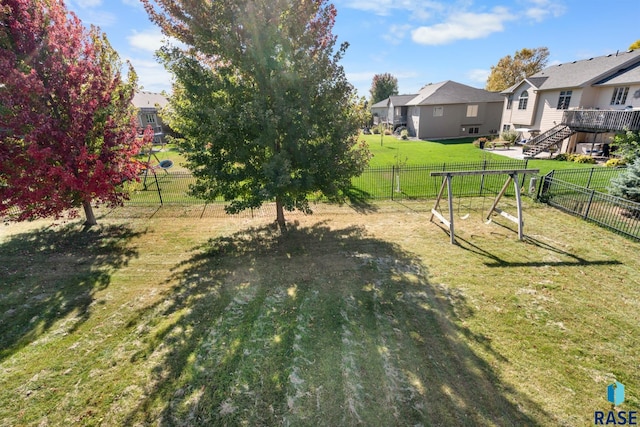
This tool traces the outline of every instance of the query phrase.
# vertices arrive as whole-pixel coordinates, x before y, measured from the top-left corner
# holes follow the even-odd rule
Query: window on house
[[[513,96],[511,93],[509,96],[508,94],[506,108],[508,110],[512,109],[513,97]]]
[[[146,120],[147,124],[154,124],[156,123],[155,114],[146,114]]]
[[[519,98],[519,102],[518,109],[521,110],[526,110],[527,108],[528,98],[529,96],[527,91],[523,91]]]
[[[477,127],[470,127],[469,130],[469,134],[478,134],[479,132],[479,128]]]
[[[560,94],[558,102],[557,109],[568,109],[570,102],[572,94],[572,93],[571,89],[567,91],[561,91]]]
[[[436,117],[442,117],[443,115],[443,107],[441,106],[435,106],[433,110],[433,116]]]
[[[502,128],[502,131],[505,132],[505,131],[509,131],[511,126],[508,124],[504,124]]]
[[[466,116],[469,117],[477,117],[478,113],[478,105],[468,105],[467,107],[467,111]]]
[[[615,87],[614,90],[613,95],[611,99],[611,105],[622,105],[626,103],[627,96],[629,91],[629,87]]]

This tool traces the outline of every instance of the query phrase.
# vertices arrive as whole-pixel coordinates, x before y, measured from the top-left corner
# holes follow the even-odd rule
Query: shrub
[[[407,140],[409,135],[409,131],[405,128],[400,133],[401,137],[403,140]]]
[[[481,137],[473,141],[473,145],[478,148],[484,148],[484,147],[487,143],[489,140],[489,139],[485,137]]]
[[[570,159],[571,155],[567,153],[561,153],[556,156],[555,156],[554,160],[559,161],[573,161]]]
[[[595,164],[596,160],[592,157],[588,155],[584,155],[580,154],[578,156],[577,154],[573,160],[573,161],[577,163],[586,164]]]
[[[605,164],[606,167],[613,167],[613,168],[625,166],[626,164],[625,160],[618,158],[614,158],[607,160],[607,162]]]
[[[510,142],[511,144],[515,143],[515,142],[518,137],[518,132],[517,132],[513,130],[506,130],[508,131],[503,131],[500,135],[501,139],[505,141]]]
[[[621,197],[634,202],[640,203],[640,158],[637,158],[633,163],[629,165],[627,169],[617,177],[612,179],[609,188],[609,193],[615,196]],[[634,209],[634,216],[638,215],[638,211]]]
[[[373,127],[371,130],[373,134],[380,134],[380,130],[379,127]]]

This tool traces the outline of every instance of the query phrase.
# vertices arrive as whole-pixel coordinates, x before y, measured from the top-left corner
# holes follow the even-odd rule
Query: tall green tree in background
[[[485,89],[493,92],[500,92],[510,87],[524,79],[540,71],[546,67],[549,55],[549,51],[547,47],[540,47],[532,49],[524,48],[515,52],[514,56],[508,55],[500,59],[496,65],[491,67],[491,71],[486,84]]]
[[[630,45],[629,50],[634,50],[640,48],[640,39],[638,40],[637,40],[633,43]]]
[[[210,201],[221,196],[229,203],[226,208],[229,213],[260,207],[265,202],[275,200],[277,221],[281,228],[285,227],[284,209],[310,212],[308,197],[320,193],[332,201],[343,201],[351,189],[351,178],[363,171],[368,159],[367,147],[358,144],[359,115],[354,106],[354,91],[338,63],[347,48],[346,44],[335,49],[336,38],[331,32],[336,16],[336,9],[324,0],[233,0],[217,1],[195,0],[144,0],[147,12],[166,34],[185,44],[184,48],[164,47],[159,56],[176,77],[169,124],[183,137],[179,142],[198,182],[191,188],[195,195]]]
[[[370,89],[371,99],[370,104],[372,105],[385,99],[393,95],[398,95],[398,79],[389,73],[383,73],[374,75]]]

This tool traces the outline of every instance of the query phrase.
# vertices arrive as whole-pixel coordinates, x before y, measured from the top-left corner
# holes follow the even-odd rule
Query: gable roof
[[[640,60],[638,62],[596,83],[595,86],[615,85],[636,84],[640,81]]]
[[[408,105],[409,102],[416,97],[416,94],[410,94],[408,95],[395,95],[391,96],[388,98],[391,104],[392,105],[396,107],[400,106],[404,106]]]
[[[372,105],[371,104],[371,108],[387,108],[389,100],[389,98],[384,99]]]
[[[166,96],[162,94],[158,93],[143,91],[138,91],[137,93],[136,91],[132,100],[132,104],[137,108],[164,108],[169,102]]]
[[[526,81],[539,90],[549,90],[567,88],[585,87],[593,84],[597,82],[601,82],[613,76],[621,81],[631,76],[622,77],[628,70],[634,68],[640,61],[640,49],[623,52],[618,52],[614,54],[550,66],[526,79]],[[509,93],[522,82],[502,93]]]
[[[420,89],[419,94],[406,104],[419,106],[424,105],[462,104],[482,102],[503,102],[503,98],[499,93],[491,92],[462,84],[449,80],[439,83],[427,85]]]

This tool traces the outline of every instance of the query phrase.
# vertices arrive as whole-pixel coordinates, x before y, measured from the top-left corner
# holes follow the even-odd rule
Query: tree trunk
[[[90,201],[86,200],[83,203],[84,213],[85,211],[86,220],[84,224],[85,226],[90,227],[94,225],[98,225],[91,205]]]
[[[278,226],[281,232],[286,231],[286,224],[284,214],[283,206],[279,197],[276,197],[276,211],[277,215],[276,220]]]

